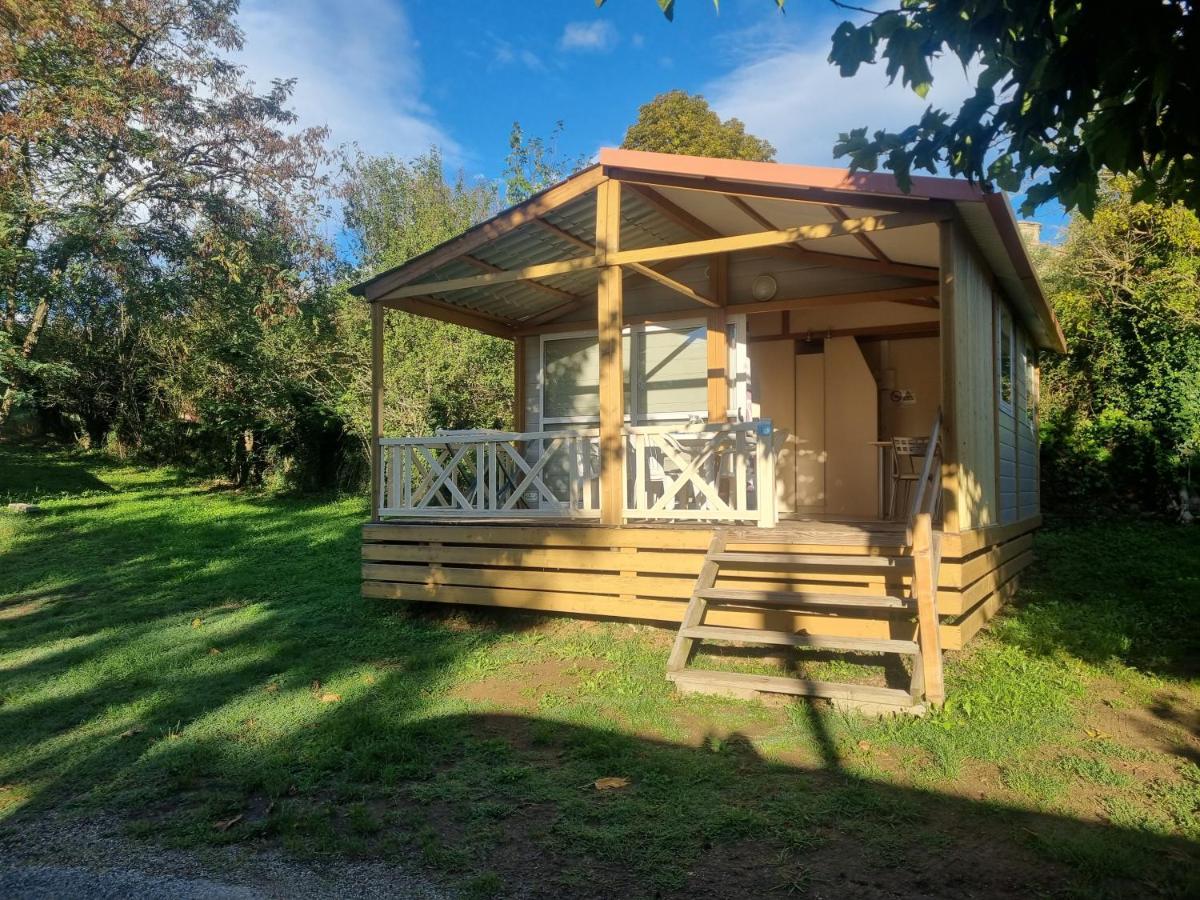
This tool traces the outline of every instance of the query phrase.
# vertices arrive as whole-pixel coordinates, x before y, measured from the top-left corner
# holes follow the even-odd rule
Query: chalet
[[[363,594],[368,597],[516,608],[674,624],[680,629],[665,668],[679,689],[749,695],[760,691],[824,697],[872,708],[918,711],[943,700],[941,651],[961,648],[1014,592],[1019,573],[1032,562],[1032,532],[1039,526],[1038,351],[1063,352],[1064,339],[1036,277],[1006,197],[960,180],[917,177],[905,194],[891,176],[821,168],[604,149],[598,163],[443,244],[354,288],[371,304],[373,328],[373,481],[371,521],[364,527]],[[514,341],[513,430],[390,436],[384,430],[382,334],[388,309],[451,322]],[[689,662],[698,642],[813,648],[892,662],[901,684],[849,684],[701,669]]]

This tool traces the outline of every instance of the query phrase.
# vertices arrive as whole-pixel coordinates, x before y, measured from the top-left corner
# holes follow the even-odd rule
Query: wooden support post
[[[621,266],[604,264],[599,270],[598,287],[598,313],[600,440],[600,502],[601,522],[606,525],[618,525],[622,522],[624,506],[624,396],[622,351],[623,298]],[[597,187],[596,238],[597,254],[603,259],[619,251],[620,213],[620,182],[608,179]]]
[[[957,442],[956,393],[957,371],[956,348],[957,337],[956,326],[954,252],[955,235],[953,222],[939,220],[939,270],[940,342],[941,361],[942,447],[943,531],[956,534],[960,529],[959,508],[959,455]]]
[[[728,281],[729,267],[727,254],[717,254],[710,260],[709,271],[710,288],[709,295],[719,304],[707,315],[707,401],[708,423],[713,424],[728,422],[728,401],[729,395],[728,364],[727,315],[725,308],[728,302]]]
[[[940,639],[940,628],[936,604],[939,548],[935,544],[931,514],[923,512],[918,514],[914,523],[912,551],[914,566],[913,584],[918,613],[918,634],[920,658],[914,661],[914,666],[921,666],[923,676],[915,681],[923,686],[926,703],[939,706],[945,700]]]
[[[527,338],[519,336],[513,339],[514,347],[513,394],[513,432],[525,432],[526,396],[525,370],[526,366],[526,348]]]
[[[385,307],[377,302],[371,304],[371,329],[372,353],[371,388],[372,392],[371,411],[371,445],[370,449],[371,471],[371,520],[378,520],[383,487],[383,461],[380,441],[383,435],[384,419],[384,390],[383,386],[384,366],[384,337]]]

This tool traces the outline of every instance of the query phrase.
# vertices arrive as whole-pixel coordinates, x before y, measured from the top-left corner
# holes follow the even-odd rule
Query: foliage
[[[1131,175],[1135,199],[1180,202],[1200,212],[1200,162],[1194,150],[1200,143],[1200,121],[1196,116],[1196,14],[1187,0],[1147,0],[1118,6],[1084,0],[1021,2],[906,0],[882,12],[835,0],[833,4],[860,15],[856,21],[843,21],[834,31],[829,61],[850,78],[864,65],[884,61],[887,74],[925,98],[933,82],[931,63],[948,51],[976,78],[974,92],[955,113],[929,107],[916,124],[897,131],[856,128],[839,136],[834,153],[849,157],[852,168],[874,170],[884,164],[907,190],[914,169],[965,176],[1015,192],[1031,181],[1022,210],[1026,215],[1051,198],[1090,217],[1099,197],[1102,170]],[[668,19],[673,18],[674,0],[655,0]],[[782,12],[785,0],[774,0]]]
[[[1069,355],[1044,359],[1042,394],[1043,452],[1043,489],[1052,505],[1084,512],[1093,501],[1163,509],[1200,453],[1200,219],[1180,204],[1168,205],[1134,201],[1135,179],[1125,176],[1106,178],[1092,221],[1076,216],[1061,247],[1042,250],[1041,266],[1049,293],[1067,340]]]
[[[622,144],[623,148],[666,153],[772,162],[776,149],[765,140],[746,133],[744,124],[735,117],[722,121],[702,96],[689,94],[681,90],[673,90],[657,96],[639,109],[638,119],[627,131]]]
[[[1040,569],[1025,580],[1020,604],[947,664],[953,706],[925,719],[870,718],[805,703],[775,705],[676,694],[661,675],[669,645],[659,629],[518,615],[426,611],[358,597],[362,499],[275,498],[242,491],[214,491],[173,469],[143,469],[94,454],[34,453],[0,445],[0,500],[38,499],[42,517],[0,513],[0,713],[0,816],[19,837],[29,817],[114,815],[145,838],[186,846],[228,844],[337,859],[353,856],[417,866],[451,882],[487,883],[540,897],[623,895],[694,896],[697,873],[720,895],[764,896],[811,875],[814,895],[843,894],[846,847],[854,844],[862,881],[914,894],[959,864],[980,896],[1022,890],[1012,872],[1032,872],[1039,892],[1077,896],[1196,895],[1199,787],[1186,727],[1197,711],[1195,621],[1189,614],[1200,529],[1112,523],[1038,534]],[[628,787],[600,792],[591,786],[602,777],[628,778]],[[911,847],[934,848],[924,861]]]
[[[462,232],[494,213],[497,205],[496,186],[486,182],[469,183],[462,173],[448,181],[441,153],[436,148],[410,161],[358,154],[345,160],[339,192],[344,202],[344,223],[358,266],[336,290],[334,324],[338,354],[332,364],[328,400],[367,450],[370,434],[370,334],[369,303],[348,293],[349,284],[399,265]],[[388,310],[385,338],[385,433],[402,435],[429,434],[439,428],[503,427],[511,423],[512,343],[462,327],[395,310]]]
[[[1200,164],[1194,149],[1200,142],[1200,121],[1196,116],[1196,18],[1192,4],[1183,0],[1149,0],[1116,6],[1083,0],[994,3],[990,0],[910,0],[890,9],[868,13],[866,22],[844,22],[835,30],[830,58],[844,76],[853,76],[862,65],[884,60],[886,72],[924,97],[932,82],[931,61],[947,50],[976,78],[974,92],[954,114],[930,106],[916,124],[897,132],[880,130],[868,137],[866,126],[841,135],[834,152],[848,156],[854,168],[876,169],[881,161],[907,186],[912,169],[961,174],[1015,192],[1032,179],[1023,210],[1028,213],[1052,197],[1090,217],[1099,198],[1101,170],[1130,175],[1130,186],[1136,200],[1180,201],[1200,211]]]
[[[287,344],[306,330],[305,314],[317,300],[327,256],[315,234],[323,129],[296,130],[287,103],[292,83],[279,81],[260,94],[223,55],[239,49],[242,37],[232,19],[236,3],[51,0],[14,9],[0,47],[0,223],[5,239],[0,265],[4,310],[0,337],[1,425],[20,398],[54,408],[99,442],[112,436],[135,448],[169,452],[177,446],[181,422],[194,421],[240,481],[263,467],[264,436],[295,431],[296,420],[313,415],[293,385],[303,361],[269,343]]]
[[[505,186],[505,201],[509,206],[519,203],[548,186],[564,180],[572,174],[587,166],[589,161],[586,155],[573,159],[563,157],[558,148],[558,141],[564,130],[564,123],[560,120],[555,125],[547,139],[537,136],[527,137],[519,122],[514,122],[509,139],[509,151],[502,180]]]

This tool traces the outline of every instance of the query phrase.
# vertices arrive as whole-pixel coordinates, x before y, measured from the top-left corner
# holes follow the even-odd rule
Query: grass
[[[1034,871],[1039,893],[1196,895],[1200,815],[1196,604],[1200,594],[1200,529],[1119,522],[1044,530],[1037,540],[1041,563],[1012,608],[961,654],[947,654],[948,704],[927,719],[872,719],[808,704],[768,704],[674,695],[662,675],[670,635],[644,626],[411,608],[358,598],[360,498],[289,498],[225,490],[173,470],[140,468],[101,457],[0,447],[0,500],[39,501],[41,516],[0,513],[0,816],[16,823],[51,809],[67,814],[117,813],[133,834],[185,847],[227,843],[276,846],[296,854],[398,859],[431,872],[470,896],[577,896],[836,892],[846,876],[909,894],[1004,891]],[[857,668],[837,661],[819,664],[839,677]],[[593,784],[606,776],[629,781],[603,792]]]

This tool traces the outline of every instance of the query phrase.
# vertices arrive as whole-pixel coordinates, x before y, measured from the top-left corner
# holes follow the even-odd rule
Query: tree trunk
[[[39,301],[21,347],[21,358],[28,361],[35,351],[50,310],[50,301],[43,296]],[[20,369],[16,369],[12,372],[10,382],[0,403],[0,428],[6,423],[15,405],[17,395],[25,383],[24,372]]]

